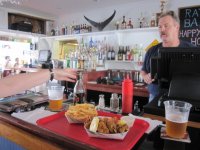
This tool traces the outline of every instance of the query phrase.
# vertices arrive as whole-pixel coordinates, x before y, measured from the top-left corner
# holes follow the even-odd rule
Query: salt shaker
[[[100,95],[99,96],[99,105],[98,103],[99,108],[105,108],[105,102],[104,95],[102,94]]]
[[[116,111],[120,110],[119,109],[119,99],[117,94],[115,93],[113,93],[110,100],[110,109]]]

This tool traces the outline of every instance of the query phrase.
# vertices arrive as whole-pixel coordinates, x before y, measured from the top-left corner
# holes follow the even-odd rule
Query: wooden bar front
[[[81,149],[86,150],[97,149],[94,147],[77,141],[67,137],[61,136],[50,131],[46,129],[40,127],[36,125],[34,125],[19,119],[13,117],[9,114],[4,113],[0,112],[0,136],[1,136],[19,145],[28,150],[56,150],[64,150],[62,149],[68,150],[66,149],[73,150],[79,150]]]

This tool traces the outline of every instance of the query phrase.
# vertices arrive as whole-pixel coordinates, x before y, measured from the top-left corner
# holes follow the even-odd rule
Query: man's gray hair
[[[159,15],[159,19],[165,17],[166,16],[170,16],[178,23],[180,23],[179,19],[175,13],[174,11],[166,11],[168,12],[164,12]]]

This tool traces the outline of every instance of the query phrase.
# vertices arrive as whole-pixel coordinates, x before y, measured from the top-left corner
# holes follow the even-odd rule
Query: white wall
[[[138,19],[141,15],[141,12],[147,20],[149,22],[150,19],[152,15],[152,13],[156,13],[160,12],[160,0],[142,0],[138,1],[129,3],[125,3],[122,5],[115,5],[114,3],[112,7],[106,7],[103,9],[98,9],[98,8],[94,11],[89,10],[85,12],[74,14],[67,14],[63,16],[61,16],[55,21],[57,21],[57,25],[60,26],[64,24],[70,25],[74,22],[76,24],[81,24],[85,23],[90,24],[84,19],[84,15],[93,20],[97,22],[99,22],[103,21],[109,17],[113,12],[115,10],[116,10],[116,14],[113,20],[112,21],[104,30],[109,30],[114,29],[114,24],[115,26],[116,21],[122,21],[122,16],[125,15],[127,19],[131,17],[134,23],[134,27],[138,27],[139,25]],[[189,6],[200,5],[200,1],[198,0],[168,0],[167,10],[172,10],[178,13],[178,8],[183,7]],[[92,29],[95,30],[95,28]]]

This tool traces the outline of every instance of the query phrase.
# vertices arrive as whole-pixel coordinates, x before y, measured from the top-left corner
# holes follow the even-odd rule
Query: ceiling
[[[75,13],[82,12],[90,10],[93,10],[98,8],[109,7],[114,5],[118,5],[135,1],[140,1],[138,0],[24,0],[24,1],[21,6],[12,5],[8,3],[4,3],[2,7],[14,9],[24,11],[28,10],[29,11],[36,11],[42,13],[48,14],[54,16],[61,16],[65,14]]]

